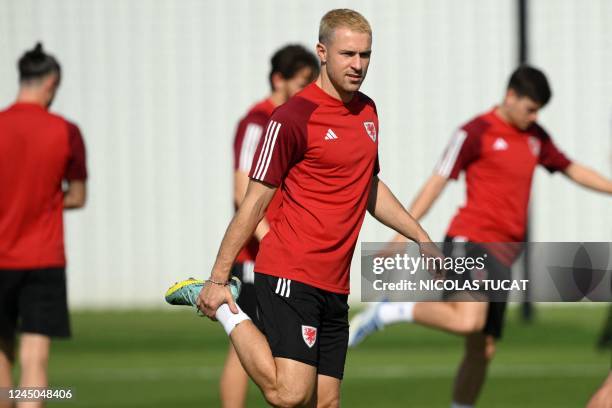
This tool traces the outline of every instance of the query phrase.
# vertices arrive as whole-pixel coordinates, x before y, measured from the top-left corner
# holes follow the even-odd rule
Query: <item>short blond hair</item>
[[[356,11],[349,9],[335,9],[326,13],[321,20],[319,30],[319,42],[328,45],[334,33],[335,29],[342,27],[358,32],[366,33],[372,36],[371,26],[365,17]]]

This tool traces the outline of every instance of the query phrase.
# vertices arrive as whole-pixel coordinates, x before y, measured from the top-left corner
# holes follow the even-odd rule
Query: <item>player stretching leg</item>
[[[219,320],[230,337],[241,363],[271,405],[286,407],[303,406],[338,407],[348,339],[348,316],[349,266],[366,209],[377,219],[410,239],[419,243],[428,257],[440,255],[427,234],[405,210],[384,183],[378,179],[378,117],[373,101],[358,91],[366,75],[371,55],[371,30],[366,18],[351,10],[341,9],[328,12],[321,20],[317,53],[321,63],[321,72],[318,79],[273,113],[254,158],[246,195],[225,234],[211,275],[196,301],[198,308],[209,317]],[[257,301],[257,325],[236,305],[227,285],[232,265],[239,251],[251,236],[279,186],[282,194],[282,206],[266,237],[261,243],[255,266],[255,286]],[[178,291],[187,291],[189,284]]]
[[[428,211],[445,187],[449,179],[455,179],[465,170],[468,200],[453,219],[447,233],[447,246],[452,251],[452,241],[470,242],[467,248],[477,254],[487,251],[486,269],[489,276],[510,278],[512,264],[519,252],[519,245],[511,245],[524,240],[528,203],[534,169],[539,164],[551,172],[560,171],[577,184],[599,192],[612,193],[612,182],[596,172],[568,159],[556,148],[547,132],[536,123],[538,113],[549,101],[551,93],[546,77],[540,70],[522,65],[512,74],[502,104],[468,122],[454,134],[434,173],[425,184],[408,211],[419,221]],[[350,346],[356,345],[371,333],[389,324],[400,322],[412,322],[466,336],[464,357],[456,376],[453,394],[453,407],[470,407],[474,405],[484,381],[488,364],[494,354],[496,341],[501,338],[506,306],[505,302],[452,302],[455,296],[464,296],[465,293],[450,293],[446,295],[448,302],[398,303],[386,302],[372,305],[351,322]],[[474,243],[511,243],[506,246],[483,248]],[[473,294],[486,300],[486,293]],[[396,237],[395,242],[403,242],[404,238]]]
[[[275,108],[285,103],[291,97],[310,83],[319,75],[319,65],[316,56],[302,46],[296,45],[288,45],[275,52],[271,59],[271,70],[269,76],[271,91],[269,96],[252,107],[243,119],[239,122],[233,144],[234,154],[234,203],[236,210],[244,198],[249,180],[248,176],[256,149],[264,132],[264,128]],[[258,226],[254,235],[240,252],[232,269],[232,275],[238,277],[242,282],[241,292],[237,302],[238,306],[252,319],[255,315],[256,303],[254,283],[254,264],[260,241],[269,229],[269,222],[274,219],[280,206],[281,194],[278,190],[267,209],[265,217]],[[231,342],[220,381],[220,397],[223,408],[244,407],[248,388],[248,377],[241,364]]]

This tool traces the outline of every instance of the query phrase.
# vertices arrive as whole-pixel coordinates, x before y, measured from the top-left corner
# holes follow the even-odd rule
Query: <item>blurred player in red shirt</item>
[[[271,91],[269,96],[252,107],[238,125],[234,140],[234,203],[236,210],[244,198],[249,180],[248,174],[259,142],[264,133],[265,127],[274,109],[283,104],[317,77],[319,72],[319,64],[315,55],[300,45],[288,45],[275,52],[271,59],[271,70],[269,76]],[[255,260],[259,246],[259,242],[269,230],[269,225],[278,211],[282,198],[278,190],[266,211],[266,216],[259,224],[254,234],[238,255],[231,273],[243,282],[241,293],[237,303],[249,317],[254,318],[256,313],[256,301],[254,283],[254,272]],[[229,349],[220,384],[222,407],[244,407],[248,386],[248,377],[242,366],[230,341]]]
[[[338,407],[348,340],[348,319],[349,267],[366,209],[379,221],[419,243],[427,256],[440,256],[427,234],[408,213],[378,176],[378,118],[374,102],[359,91],[370,62],[372,33],[369,23],[362,15],[352,10],[339,9],[328,12],[321,20],[317,53],[321,63],[321,72],[317,80],[276,110],[269,121],[253,161],[246,195],[226,232],[210,277],[199,294],[189,297],[189,285],[178,284],[175,292],[184,293],[188,304],[194,304],[208,316],[219,320],[230,337],[243,366],[272,406],[307,406]],[[260,245],[255,266],[255,286],[257,301],[256,324],[235,304],[229,281],[231,267],[240,250],[253,233],[278,188],[282,194],[281,208]]]
[[[61,73],[60,65],[53,56],[45,54],[40,43],[25,53],[18,62],[20,85],[16,103],[0,113],[0,214],[0,387],[11,387],[11,369],[14,362],[16,333],[20,331],[19,360],[21,368],[20,387],[44,387],[48,384],[46,371],[51,337],[70,337],[70,330],[66,294],[65,261],[63,229],[63,210],[83,207],[85,203],[87,178],[84,144],[78,127],[63,118],[48,111],[60,83]]]
[[[447,247],[452,250],[452,242],[473,243],[510,243],[505,245],[485,245],[487,256],[485,272],[492,279],[510,279],[512,264],[520,252],[520,244],[525,237],[529,199],[533,174],[537,164],[552,172],[560,172],[579,185],[604,193],[612,194],[612,182],[591,169],[570,160],[556,147],[548,133],[536,122],[539,110],[547,104],[552,94],[546,76],[537,69],[522,65],[512,74],[502,104],[468,122],[456,131],[435,170],[410,207],[409,213],[418,221],[427,213],[450,179],[455,180],[464,170],[467,187],[467,203],[458,210],[449,227],[446,239]],[[485,293],[470,294],[484,300],[479,302],[455,301],[466,293],[446,293],[447,302],[386,302],[370,305],[367,310],[356,316],[351,323],[350,346],[356,345],[371,333],[393,322],[413,322],[466,336],[466,353],[456,378],[453,395],[453,407],[472,407],[484,382],[487,366],[494,353],[496,340],[501,339],[506,306],[505,302],[487,302],[488,297]],[[483,246],[470,244],[463,248],[475,251],[470,256],[475,257],[483,254]],[[477,279],[482,270],[474,270],[474,278],[466,271],[466,279]],[[405,242],[404,237],[396,236],[395,242]]]

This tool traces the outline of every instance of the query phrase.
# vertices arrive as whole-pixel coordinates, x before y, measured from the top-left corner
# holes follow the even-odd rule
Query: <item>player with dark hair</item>
[[[18,64],[19,80],[21,85],[28,83],[37,82],[51,74],[54,74],[59,84],[59,80],[61,79],[61,68],[57,60],[51,55],[45,53],[41,43],[37,43],[33,49],[25,52],[23,56],[19,59]],[[52,103],[50,99],[49,104]]]
[[[286,102],[286,100],[314,80],[318,76],[319,68],[319,64],[315,55],[300,45],[296,44],[290,44],[276,51],[270,60],[271,68],[269,75],[269,79],[270,87],[272,92],[281,92]],[[295,83],[282,84],[277,81],[280,79],[287,81],[293,79]],[[303,80],[308,80],[307,84]],[[307,75],[309,71],[311,75]]]
[[[195,304],[206,315],[219,321],[229,336],[243,366],[271,405],[286,407],[308,406],[337,407],[340,403],[340,387],[343,376],[348,340],[348,318],[349,268],[359,232],[367,209],[379,221],[419,243],[428,257],[440,255],[427,234],[405,210],[378,176],[378,119],[374,101],[358,91],[367,73],[371,52],[372,33],[369,22],[360,14],[347,8],[329,11],[321,20],[317,48],[321,69],[318,79],[276,110],[268,122],[253,161],[246,195],[226,232],[210,277],[204,285],[179,283],[169,291],[167,299],[173,303]],[[240,249],[251,236],[278,188],[282,193],[282,205],[261,244],[255,266],[255,286],[257,301],[256,324],[235,304],[229,280],[231,267]]]
[[[528,204],[533,174],[536,166],[541,165],[551,172],[561,172],[574,182],[593,190],[612,194],[612,182],[593,170],[570,160],[556,147],[547,132],[536,122],[539,110],[547,104],[552,94],[545,75],[531,66],[520,66],[511,76],[503,102],[490,111],[471,120],[456,131],[433,174],[425,184],[410,207],[409,213],[418,221],[427,213],[450,179],[457,179],[462,170],[466,172],[467,203],[460,209],[451,222],[446,237],[448,252],[452,254],[453,242],[467,243],[466,250],[479,254],[486,253],[485,269],[466,272],[462,278],[476,279],[486,273],[490,278],[510,278],[512,264],[520,252],[520,244],[525,238]],[[372,304],[351,321],[350,345],[355,346],[371,333],[389,324],[400,322],[412,322],[466,336],[465,355],[457,374],[453,395],[453,407],[471,407],[475,403],[485,378],[487,367],[494,354],[496,341],[501,338],[506,306],[505,302],[487,302],[487,293],[446,293],[447,302],[385,302]],[[462,299],[483,299],[479,302],[457,301]],[[482,243],[508,243],[505,245],[477,245]],[[405,242],[404,238],[396,235],[395,242]]]
[[[267,98],[254,105],[238,125],[234,140],[234,203],[236,210],[244,198],[249,180],[248,176],[256,149],[263,134],[265,125],[276,108],[286,102],[296,93],[315,80],[319,72],[319,64],[315,55],[300,45],[288,45],[275,52],[271,59],[271,67],[269,77],[271,92]],[[254,236],[240,252],[232,269],[232,274],[242,280],[242,291],[237,303],[250,318],[255,317],[256,302],[254,284],[254,265],[260,241],[269,229],[269,221],[273,219],[280,205],[281,195],[277,192],[267,209],[266,216],[257,227]],[[248,389],[248,377],[241,365],[231,341],[220,383],[221,400],[223,407],[243,407]]]
[[[518,97],[528,97],[531,101],[535,102],[541,107],[546,106],[552,97],[552,93],[545,74],[541,71],[533,67],[526,65],[522,65],[513,72],[508,82],[507,89],[513,91]]]
[[[59,86],[61,75],[60,65],[53,56],[46,54],[40,43],[21,57],[18,63],[20,85],[16,103],[0,113],[0,232],[0,387],[12,387],[11,373],[16,353],[16,331],[20,332],[19,359],[21,370],[20,387],[45,387],[48,383],[46,371],[51,337],[70,337],[70,330],[67,306],[63,228],[63,210],[84,207],[86,197],[85,182],[87,177],[84,144],[78,127],[63,118],[48,111]]]

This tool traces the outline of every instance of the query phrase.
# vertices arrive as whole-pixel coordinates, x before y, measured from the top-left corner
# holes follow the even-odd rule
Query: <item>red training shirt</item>
[[[374,102],[363,94],[357,92],[348,104],[329,96],[313,82],[274,112],[266,128],[265,136],[260,142],[250,174],[251,178],[275,186],[282,186],[282,207],[270,230],[261,243],[255,266],[257,272],[298,281],[328,291],[344,294],[349,294],[349,269],[357,238],[365,215],[372,179],[378,172],[378,119]]]
[[[264,128],[275,108],[270,99],[266,99],[253,106],[239,123],[235,134],[233,147],[234,155],[234,170],[243,172],[249,174],[252,162]],[[259,247],[259,241],[253,236],[245,245],[236,258],[236,262],[242,263],[250,261],[254,263]],[[270,222],[275,216],[280,206],[281,200],[281,195],[279,190],[274,196],[266,211],[266,219]]]
[[[0,113],[0,269],[27,269],[65,266],[63,231],[63,201],[62,180],[85,180],[87,176],[85,161],[85,147],[78,127],[59,116],[50,113],[40,105],[25,103],[17,103]]]
[[[540,164],[550,172],[564,171],[571,163],[565,155],[559,151],[545,130],[536,123],[525,130],[521,130],[503,121],[493,110],[481,115],[462,126],[454,135],[436,168],[438,174],[451,179],[457,179],[461,171],[466,171],[467,203],[459,209],[451,222],[447,235],[455,237],[462,237],[473,242],[520,242],[525,239],[528,205],[533,175],[536,165]],[[512,263],[517,253],[500,254],[501,260],[508,264]]]

